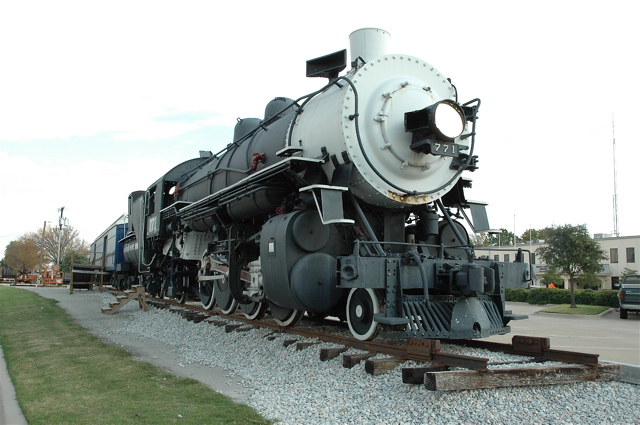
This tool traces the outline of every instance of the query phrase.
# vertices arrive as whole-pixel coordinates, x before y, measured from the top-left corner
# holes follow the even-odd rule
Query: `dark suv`
[[[622,281],[618,295],[620,307],[620,319],[627,319],[627,315],[628,311],[633,311],[640,312],[640,275],[627,275]]]

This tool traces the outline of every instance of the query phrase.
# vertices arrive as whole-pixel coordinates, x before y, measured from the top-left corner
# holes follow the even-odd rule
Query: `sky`
[[[407,1],[363,1],[312,3],[293,1],[54,1],[1,1],[0,7],[0,257],[8,243],[25,233],[58,224],[60,206],[70,225],[89,243],[126,211],[128,193],[145,189],[176,164],[198,156],[200,150],[217,152],[230,143],[237,118],[263,117],[266,102],[277,96],[296,98],[320,88],[326,80],[305,78],[305,61],[349,47],[349,33],[365,26],[385,29],[391,34],[390,51],[420,57],[453,80],[461,101],[481,98],[475,151],[480,169],[466,174],[474,183],[466,198],[488,202],[489,225],[522,234],[526,229],[568,224],[586,224],[591,234],[614,232],[614,136],[617,179],[618,227],[621,236],[640,235],[640,196],[638,171],[640,144],[636,123],[640,116],[640,84],[637,74],[637,15],[632,2],[624,1]]]

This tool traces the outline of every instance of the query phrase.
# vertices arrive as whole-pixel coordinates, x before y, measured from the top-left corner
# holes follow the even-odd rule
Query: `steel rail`
[[[489,359],[480,357],[454,354],[443,352],[429,344],[424,345],[419,342],[432,340],[409,339],[406,345],[390,344],[368,341],[363,341],[348,337],[318,331],[289,327],[284,327],[277,324],[261,320],[253,320],[241,315],[227,314],[217,311],[207,310],[199,306],[190,304],[182,304],[173,300],[152,298],[149,302],[153,304],[166,304],[206,314],[211,317],[217,317],[275,331],[336,344],[365,351],[376,354],[383,354],[402,359],[411,360],[442,363],[448,366],[476,370],[484,370],[488,369]],[[479,340],[440,340],[441,343],[485,349],[495,352],[520,355],[533,358],[533,361],[553,361],[597,366],[599,355],[586,353],[557,350],[549,348],[549,338],[514,336],[511,344]]]
[[[154,300],[150,303],[164,303],[183,308],[197,311],[212,316],[217,316],[222,318],[247,324],[260,328],[265,328],[280,332],[337,344],[377,354],[383,354],[403,359],[427,362],[437,362],[453,367],[458,367],[475,370],[483,370],[487,368],[488,359],[479,357],[455,354],[426,349],[410,349],[406,346],[359,340],[354,338],[297,328],[285,327],[269,322],[250,319],[243,316],[207,310],[198,306],[182,304],[172,300]]]

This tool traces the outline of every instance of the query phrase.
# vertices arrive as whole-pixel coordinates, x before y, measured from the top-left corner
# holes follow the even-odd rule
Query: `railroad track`
[[[375,375],[385,373],[410,360],[420,365],[402,367],[402,379],[404,383],[424,385],[428,390],[443,391],[488,388],[564,384],[588,381],[607,381],[618,380],[620,376],[620,365],[598,363],[598,354],[592,354],[551,349],[549,338],[515,335],[509,344],[478,340],[432,340],[411,338],[405,341],[375,342],[357,340],[340,334],[296,327],[284,327],[269,321],[248,319],[244,315],[224,314],[218,311],[206,310],[199,306],[170,300],[149,297],[147,303],[157,308],[168,309],[194,322],[206,321],[212,325],[224,327],[226,332],[242,331],[254,328],[266,328],[274,331],[266,337],[274,340],[277,333],[291,334],[292,338],[284,341],[285,346],[295,344],[298,350],[306,349],[322,342],[334,343],[339,347],[320,349],[319,360],[325,361],[342,355],[343,367],[352,367],[364,361],[366,372]],[[452,353],[450,349],[460,346],[511,355],[507,361],[490,361],[487,357]],[[356,349],[364,352],[356,354],[348,353],[349,349]],[[336,325],[332,325],[337,330],[341,328]],[[306,339],[301,341],[297,337]]]

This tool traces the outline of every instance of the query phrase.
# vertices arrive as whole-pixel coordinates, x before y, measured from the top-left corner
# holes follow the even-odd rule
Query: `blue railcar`
[[[108,273],[106,280],[116,287],[118,286],[115,272],[126,271],[128,268],[125,261],[124,252],[124,244],[122,240],[127,234],[128,223],[126,222],[125,215],[122,215],[101,234],[96,239],[90,246],[89,263],[95,265],[102,266],[104,271]]]

